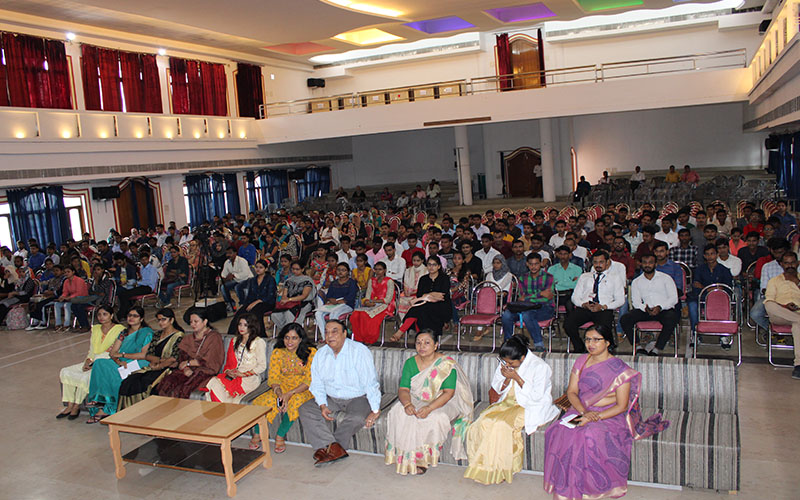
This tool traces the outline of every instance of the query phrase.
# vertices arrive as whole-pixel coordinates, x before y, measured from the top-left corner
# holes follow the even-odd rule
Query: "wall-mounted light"
[[[271,80],[275,80],[275,74],[270,74],[270,78]]]
[[[71,41],[75,40],[76,36],[75,34],[71,32],[67,32],[66,35],[65,34],[67,40]]]
[[[140,139],[143,138],[143,133],[141,131],[137,131],[135,135],[136,137],[136,138]]]
[[[108,133],[106,131],[102,131],[99,133],[99,137],[103,139],[107,138],[108,137]]]
[[[201,137],[201,136],[200,132],[195,132],[194,135],[195,138],[198,139]]]
[[[169,132],[166,132],[165,137],[168,139],[173,139],[173,135],[171,131],[167,131]]]
[[[246,134],[243,130],[242,132],[240,132],[239,136],[241,139],[245,139],[246,138]]]
[[[23,131],[19,131],[15,133],[15,137],[19,139],[22,139],[26,137],[25,133]]]
[[[218,136],[221,140],[222,139],[226,136],[225,135],[221,130],[218,134]]]
[[[61,136],[62,134],[62,138],[69,139],[67,138],[71,138],[72,135],[70,131],[66,130],[63,130]]]
[[[158,52],[158,55],[163,56],[167,55],[166,54],[166,49],[162,48],[159,48],[157,52]]]

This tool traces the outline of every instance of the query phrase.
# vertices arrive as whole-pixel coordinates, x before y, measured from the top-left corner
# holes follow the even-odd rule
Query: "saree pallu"
[[[566,500],[592,498],[617,498],[626,495],[631,452],[633,441],[661,432],[669,426],[669,422],[662,419],[661,414],[655,414],[646,421],[642,421],[639,400],[642,375],[615,357],[583,369],[589,355],[583,355],[576,360],[572,372],[578,375],[579,397],[587,411],[603,411],[615,405],[596,406],[597,402],[612,394],[625,383],[631,384],[628,410],[614,417],[571,429],[556,422],[547,429],[545,439],[544,489],[557,500]],[[576,410],[570,409],[565,415],[577,414]]]
[[[401,475],[416,474],[418,467],[437,467],[444,442],[451,433],[453,435],[451,453],[454,459],[465,459],[466,455],[463,443],[466,429],[472,418],[473,398],[465,374],[458,364],[449,356],[442,356],[427,368],[412,378],[410,390],[411,402],[417,409],[435,400],[442,392],[441,386],[450,374],[452,370],[456,370],[456,388],[453,397],[443,406],[433,411],[424,419],[407,415],[401,402],[395,403],[387,415],[387,436],[385,442],[385,465],[396,463],[396,472]]]
[[[393,315],[395,310],[394,297],[394,282],[386,276],[380,283],[374,276],[369,281],[367,297],[377,304],[371,307],[358,309],[351,314],[350,318],[353,334],[353,339],[368,345],[373,344],[378,340],[382,323],[385,317]]]
[[[501,483],[505,481],[511,484],[514,474],[522,470],[524,455],[524,442],[522,434],[525,424],[525,409],[517,403],[513,384],[505,398],[487,408],[469,428],[467,435],[467,446],[469,465],[463,476],[485,485]]]
[[[113,359],[97,359],[92,366],[88,400],[104,404],[102,409],[105,414],[111,415],[117,411],[119,390],[122,380],[119,371],[119,367]],[[118,352],[122,354],[140,353],[144,347],[152,341],[153,330],[148,327],[140,329],[124,338]],[[140,366],[145,367],[150,364],[147,360],[137,360]],[[93,407],[89,411],[92,416],[99,412],[99,408]],[[130,358],[121,357],[120,360],[126,362],[133,362]]]

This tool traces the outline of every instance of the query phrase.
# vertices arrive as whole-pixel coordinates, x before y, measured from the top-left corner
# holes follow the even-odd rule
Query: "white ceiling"
[[[458,32],[429,35],[402,25],[402,23],[456,15],[476,26],[468,31],[489,31],[521,28],[534,22],[504,24],[484,13],[485,9],[534,3],[530,0],[360,0],[366,3],[402,11],[402,18],[394,19],[356,12],[317,0],[29,0],[0,0],[0,9],[8,11],[121,32],[159,38],[168,49],[171,40],[259,56],[268,56],[303,62],[313,55],[293,56],[265,50],[265,46],[289,43],[313,42],[332,47],[331,53],[346,51],[358,47],[330,38],[340,33],[364,27],[377,27],[410,41],[436,36],[448,36]],[[671,0],[644,0],[644,5],[589,13],[582,10],[577,0],[544,0],[545,5],[558,15],[553,20],[573,20],[592,14],[611,14],[643,8],[658,9],[677,5]],[[709,3],[713,0],[697,0],[693,3]]]

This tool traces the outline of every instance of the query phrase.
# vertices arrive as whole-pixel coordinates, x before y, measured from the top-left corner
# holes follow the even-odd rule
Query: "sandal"
[[[399,331],[392,335],[389,340],[392,342],[400,342],[404,337],[404,332]]]
[[[104,418],[108,416],[109,415],[103,414],[101,415],[95,415],[89,418],[86,422],[86,424],[95,424],[99,422]]]
[[[417,470],[416,474],[419,475],[423,475],[426,473],[427,469],[428,468],[424,467],[417,466]]]
[[[286,448],[286,444],[285,439],[276,437],[275,444],[274,453],[279,454],[285,452]],[[282,440],[279,443],[278,439]]]
[[[255,442],[255,436],[251,439],[249,443],[249,449],[252,450],[258,450],[261,446],[261,442],[259,437],[259,441]]]

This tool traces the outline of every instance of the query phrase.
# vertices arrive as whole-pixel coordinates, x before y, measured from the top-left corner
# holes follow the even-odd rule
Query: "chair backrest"
[[[685,300],[687,292],[688,292],[692,282],[692,271],[690,267],[686,264],[682,262],[677,262],[681,268],[683,281],[682,279],[683,286],[682,289],[683,294],[681,298],[683,300]]]
[[[700,294],[700,298],[701,308],[703,312],[701,318],[706,321],[729,321],[734,320],[733,316],[735,309],[733,306],[733,293],[728,286],[720,284],[712,284],[703,289]]]
[[[495,284],[487,282],[483,282],[476,286],[474,297],[475,305],[474,314],[499,314],[501,306],[500,303],[499,294],[501,293]]]
[[[420,211],[419,213],[418,211],[415,217],[415,221],[422,224],[426,222],[427,216],[427,215],[424,211]]]

